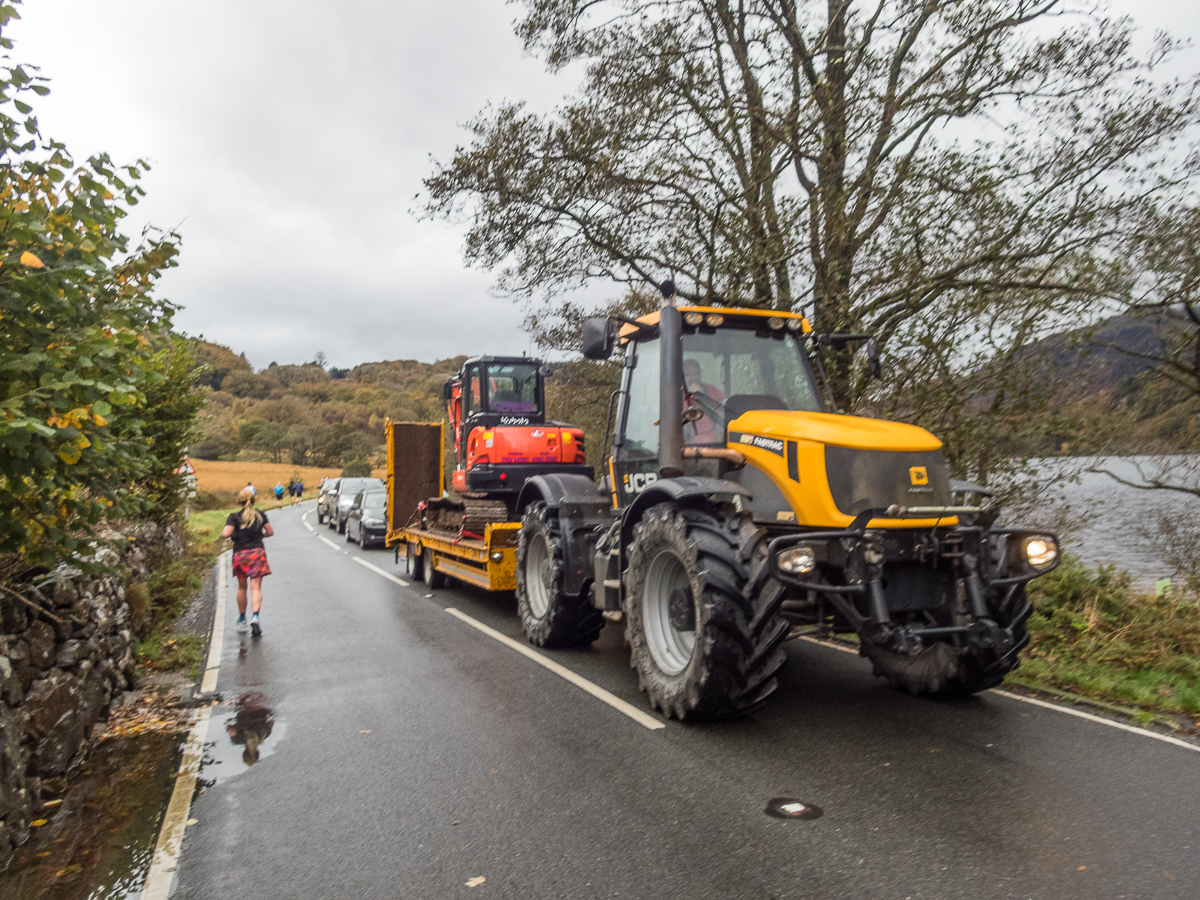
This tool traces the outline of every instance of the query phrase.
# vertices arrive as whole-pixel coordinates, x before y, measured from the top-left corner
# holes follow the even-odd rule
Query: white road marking
[[[992,688],[990,692],[1006,698],[1056,711],[1145,737],[1151,738],[1195,751],[1200,752],[1200,746],[1168,735],[1161,734],[1139,727],[1123,723],[1061,705]]]
[[[487,635],[530,659],[649,729],[654,730],[665,728],[665,723],[638,709],[572,671],[513,639],[508,637],[454,608],[446,608],[447,612]]]
[[[353,561],[371,570],[385,578],[401,586],[406,587],[410,586],[410,583],[383,570],[377,567],[360,557],[354,557]]]
[[[203,749],[212,707],[205,706],[200,712],[189,735],[171,797],[141,896],[145,900],[166,900],[169,895],[190,811],[190,807],[203,755]]]
[[[213,625],[210,641],[210,649],[201,688],[201,693],[209,693],[215,690],[222,648],[224,622],[227,598],[226,558],[229,550],[217,557],[217,598]]]
[[[1195,751],[1200,752],[1200,745],[1131,725],[1062,705],[1013,693],[999,689],[991,689],[989,692],[1006,698],[1037,706],[1145,737],[1154,739]],[[823,647],[857,655],[857,650],[837,644],[820,640],[809,636],[800,636],[800,639]]]
[[[207,706],[199,711],[189,734],[169,804],[162,825],[141,895],[144,900],[168,900],[202,760],[204,743],[211,714],[211,706]],[[227,601],[227,582],[226,565],[230,550],[219,555],[216,563],[217,597],[207,665],[201,687],[202,692],[207,693],[215,689],[222,649],[225,613]]]
[[[317,538],[329,546],[336,551],[341,549],[337,544],[322,535],[317,535]]]
[[[302,519],[304,526],[311,532],[315,532],[314,528],[306,519]]]
[[[837,643],[829,642],[807,635],[799,635],[798,639],[824,647],[855,655],[859,655],[857,650],[849,647],[843,646]]]

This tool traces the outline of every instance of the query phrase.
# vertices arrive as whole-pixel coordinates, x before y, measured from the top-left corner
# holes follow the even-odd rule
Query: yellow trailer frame
[[[423,565],[458,580],[492,591],[507,591],[516,589],[516,565],[515,556],[520,523],[506,522],[485,525],[483,539],[453,538],[443,533],[414,528],[404,529],[397,534],[398,541],[405,545],[412,544],[423,560]]]

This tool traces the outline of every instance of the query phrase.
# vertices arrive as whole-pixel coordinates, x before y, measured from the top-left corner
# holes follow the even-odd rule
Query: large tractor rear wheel
[[[752,569],[766,551],[764,530],[754,525],[749,514],[710,508],[676,507],[668,504],[650,509],[636,528],[626,573],[626,636],[631,648],[631,663],[652,707],[681,720],[723,718],[744,714],[756,709],[777,686],[776,674],[786,659],[779,647],[787,633],[787,625],[762,606],[769,594],[754,596],[746,590]]]
[[[558,514],[548,509],[544,502],[536,502],[527,507],[523,515],[516,553],[516,593],[523,630],[532,644],[545,647],[564,647],[591,644],[596,640],[604,624],[603,615],[589,603],[587,597],[568,596],[563,591],[564,550]]]
[[[943,641],[927,645],[914,653],[906,654],[865,641],[860,644],[860,652],[872,662],[875,675],[885,678],[892,687],[916,695],[937,698],[961,698],[998,686],[1009,672],[1018,667],[1020,650],[1030,641],[1026,625],[1033,606],[1026,600],[1024,586],[1016,588],[1001,612],[992,611],[998,624],[1012,629],[1013,643],[1003,650],[970,646],[955,646]]]

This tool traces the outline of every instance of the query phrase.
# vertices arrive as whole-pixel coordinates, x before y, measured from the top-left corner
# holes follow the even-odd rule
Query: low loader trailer
[[[405,556],[408,575],[438,589],[448,576],[490,591],[511,591],[518,588],[516,555],[521,524],[513,515],[529,480],[535,477],[571,476],[591,481],[594,471],[586,465],[584,433],[574,426],[545,419],[544,382],[548,371],[538,359],[482,356],[467,360],[460,371],[445,382],[443,394],[452,438],[454,467],[446,484],[445,424],[386,422],[389,505],[387,545]]]

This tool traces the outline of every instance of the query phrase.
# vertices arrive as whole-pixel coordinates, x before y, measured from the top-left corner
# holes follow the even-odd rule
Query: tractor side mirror
[[[612,321],[606,317],[593,317],[585,320],[582,335],[582,352],[586,358],[594,360],[606,360],[611,356],[615,343],[616,336]]]
[[[869,339],[866,344],[866,353],[869,372],[872,378],[879,379],[882,374],[882,366],[878,347],[874,339]]]
[[[451,382],[448,381],[442,384],[442,398],[443,402],[448,402],[452,399],[453,389]]]

